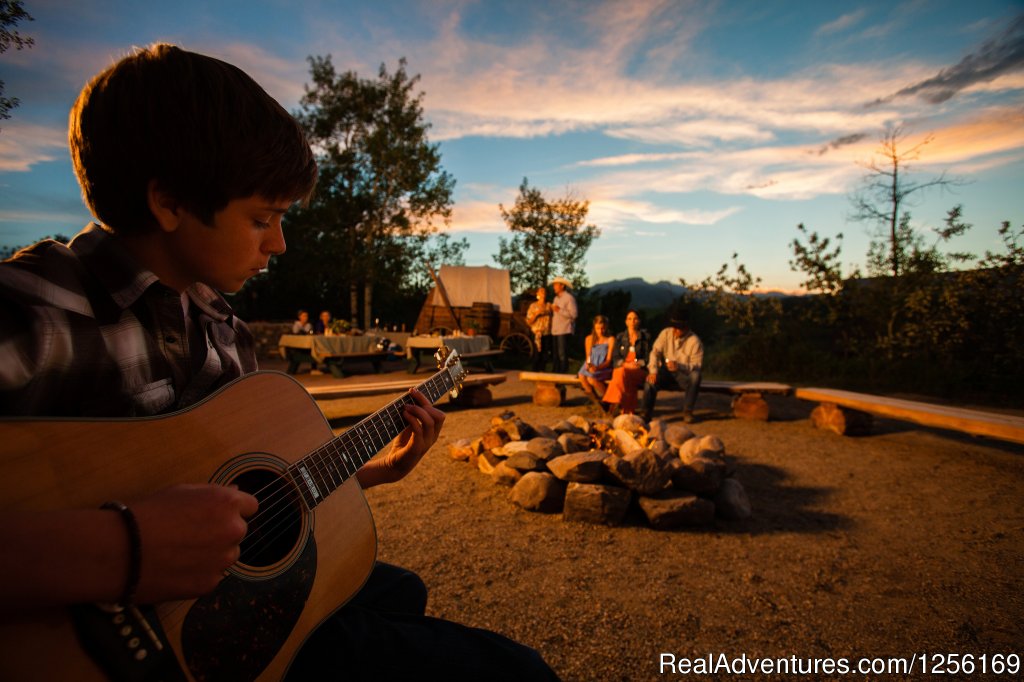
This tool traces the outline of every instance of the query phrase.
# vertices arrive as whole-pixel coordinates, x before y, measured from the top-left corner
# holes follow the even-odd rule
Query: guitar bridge
[[[152,607],[122,606],[115,604],[83,604],[70,607],[70,616],[82,648],[104,671],[111,680],[130,682],[156,681],[167,682],[179,682],[187,679],[180,667]]]

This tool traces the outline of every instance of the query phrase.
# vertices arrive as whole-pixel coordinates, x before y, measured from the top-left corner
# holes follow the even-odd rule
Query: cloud
[[[950,99],[963,90],[980,83],[988,83],[1004,75],[1024,69],[1024,14],[1016,17],[1002,33],[987,41],[976,51],[967,55],[956,65],[942,70],[934,76],[903,88],[891,95],[871,102],[868,106],[889,102],[895,99],[917,95],[931,104],[940,104]]]
[[[827,143],[819,148],[816,153],[820,156],[828,152],[851,144],[855,144],[865,139],[867,135],[863,133],[856,133],[837,138]]]
[[[0,172],[25,172],[31,170],[33,165],[40,163],[68,157],[67,138],[67,131],[65,127],[57,128],[28,123],[15,118],[4,123],[0,137]]]
[[[827,36],[844,31],[860,22],[867,13],[863,8],[856,11],[845,14],[832,21],[821,26],[815,31],[815,36]]]

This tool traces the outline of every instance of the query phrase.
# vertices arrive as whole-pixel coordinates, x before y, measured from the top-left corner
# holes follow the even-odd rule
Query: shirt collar
[[[152,271],[142,268],[113,234],[99,224],[91,223],[76,236],[68,246],[108,292],[114,302],[123,309],[131,308],[150,287],[156,285],[169,290]],[[189,299],[205,314],[218,321],[224,321],[233,315],[233,310],[220,294],[206,284],[196,283],[186,290]]]

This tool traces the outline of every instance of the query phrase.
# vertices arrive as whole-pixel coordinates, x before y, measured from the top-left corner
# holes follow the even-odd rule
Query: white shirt
[[[680,338],[676,339],[673,327],[668,327],[659,334],[652,347],[648,368],[650,374],[657,374],[658,368],[667,361],[673,361],[677,363],[680,371],[687,372],[702,368],[703,356],[703,347],[699,338],[692,331]]]
[[[561,293],[556,295],[551,305],[559,307],[553,313],[551,328],[551,335],[557,335],[572,334],[574,331],[574,324],[578,314],[577,305],[575,299],[567,290],[563,290]]]

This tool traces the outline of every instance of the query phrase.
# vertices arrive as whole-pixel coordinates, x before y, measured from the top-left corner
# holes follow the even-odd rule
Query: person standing
[[[550,354],[551,336],[552,308],[551,304],[547,302],[547,292],[545,287],[539,287],[535,293],[536,299],[529,307],[527,311],[526,320],[533,333],[536,351],[533,367],[533,371],[544,371],[547,359]]]
[[[688,318],[684,312],[670,320],[669,325],[659,335],[653,345],[648,363],[648,374],[643,393],[643,416],[646,421],[651,420],[658,391],[663,389],[685,391],[683,418],[686,423],[691,423],[694,419],[693,410],[695,405],[700,384],[703,358],[703,347],[699,338],[690,330]]]
[[[565,373],[568,368],[568,345],[574,330],[578,312],[576,300],[569,291],[573,284],[564,277],[555,277],[552,281],[555,296],[551,308],[553,312],[551,327],[552,348],[553,356],[553,371],[557,373]]]

